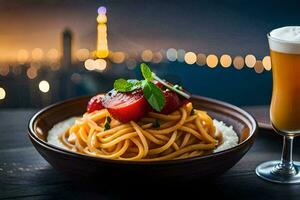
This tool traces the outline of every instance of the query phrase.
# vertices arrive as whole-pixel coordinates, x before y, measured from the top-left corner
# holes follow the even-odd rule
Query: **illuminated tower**
[[[98,8],[98,12],[97,21],[98,22],[97,29],[97,48],[95,54],[96,52],[96,57],[100,58],[104,58],[108,57],[109,52],[108,48],[107,39],[107,24],[106,26],[107,20],[106,11],[106,7],[102,6]]]
[[[72,61],[72,39],[73,35],[71,30],[67,28],[63,31],[63,49],[63,55],[61,63],[63,68],[65,68],[71,65]]]

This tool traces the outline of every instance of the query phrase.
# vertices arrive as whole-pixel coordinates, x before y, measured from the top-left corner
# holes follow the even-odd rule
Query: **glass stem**
[[[292,156],[293,150],[293,141],[294,137],[292,136],[284,136],[283,145],[282,155],[281,158],[281,162],[278,167],[281,168],[281,172],[290,174],[294,174],[296,173],[295,168],[293,164],[293,160]]]

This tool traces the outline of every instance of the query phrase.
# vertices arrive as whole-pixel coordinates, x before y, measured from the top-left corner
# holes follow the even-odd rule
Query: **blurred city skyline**
[[[254,105],[269,104],[271,92],[271,64],[266,35],[270,30],[282,26],[299,24],[298,1],[288,0],[284,5],[280,0],[270,1],[249,0],[241,1],[234,0],[214,1],[185,1],[169,0],[163,1],[153,0],[149,1],[127,0],[102,1],[64,0],[28,0],[22,1],[18,0],[0,1],[0,107],[42,107],[61,100],[84,95],[92,95],[110,90],[115,79],[120,77],[127,78],[140,78],[139,63],[146,62],[162,78],[181,84],[192,93],[219,99],[238,105]],[[97,10],[100,6],[105,6],[107,11],[107,26],[97,27]],[[107,57],[96,57],[95,52],[99,46],[107,53]]]
[[[258,56],[263,56],[268,54],[266,39],[267,32],[276,27],[284,25],[291,25],[298,22],[297,0],[283,4],[279,1],[261,2],[257,0],[235,1],[231,0],[217,1],[142,1],[131,0],[125,1],[117,0],[113,1],[53,0],[38,1],[34,0],[15,0],[7,1],[1,0],[0,15],[0,62],[16,60],[18,51],[22,49],[30,51],[36,48],[40,48],[45,52],[53,48],[61,52],[60,34],[67,26],[74,31],[74,49],[86,48],[90,50],[95,50],[96,34],[96,25],[97,7],[105,5],[108,11],[108,17],[109,49],[129,52],[132,51],[137,52],[146,49],[157,51],[170,48],[183,49],[190,51],[196,51],[205,53],[241,55],[250,53]],[[283,17],[288,14],[290,18]]]

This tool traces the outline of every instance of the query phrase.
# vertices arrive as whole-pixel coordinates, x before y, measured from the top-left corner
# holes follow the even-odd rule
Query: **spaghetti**
[[[127,123],[122,123],[112,118],[107,109],[103,109],[89,113],[85,113],[82,118],[77,119],[74,125],[60,136],[60,140],[66,147],[75,152],[108,159],[140,161],[157,161],[179,159],[203,155],[210,153],[218,146],[222,143],[222,133],[216,131],[212,118],[204,111],[193,109],[192,103],[188,103],[169,115],[150,112],[143,118],[137,122],[131,121]]]

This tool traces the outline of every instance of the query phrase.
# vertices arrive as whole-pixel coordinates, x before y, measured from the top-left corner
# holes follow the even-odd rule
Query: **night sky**
[[[215,1],[174,1],[167,0],[163,1],[123,0],[98,1],[70,0],[6,0],[0,0],[0,61],[4,61],[15,56],[19,49],[31,50],[37,47],[47,50],[51,48],[60,49],[60,34],[65,27],[69,27],[73,30],[75,37],[75,48],[84,48],[95,49],[97,7],[106,6],[108,10],[108,40],[109,48],[113,50],[134,51],[140,51],[147,48],[154,50],[166,49],[171,47],[205,53],[241,55],[252,53],[260,57],[268,54],[266,35],[271,29],[286,25],[300,25],[299,1],[267,1],[251,0],[237,1],[233,0]]]

